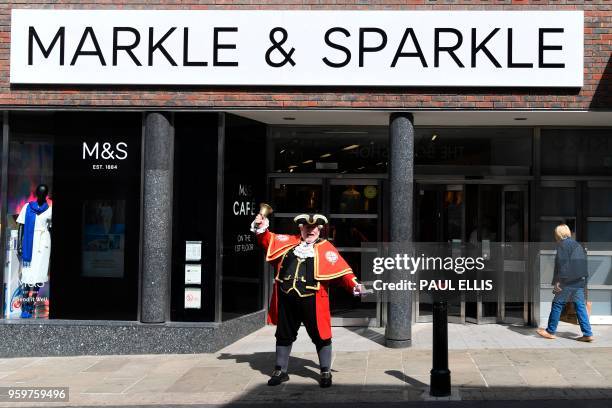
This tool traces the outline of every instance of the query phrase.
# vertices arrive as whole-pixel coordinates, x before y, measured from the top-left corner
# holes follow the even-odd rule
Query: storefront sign
[[[100,142],[96,141],[91,143],[83,142],[82,149],[82,159],[91,162],[91,170],[118,170],[120,161],[128,159],[127,143],[123,142],[119,142],[115,144],[108,142]]]
[[[466,11],[242,10],[12,10],[11,36],[10,81],[15,84],[261,85],[350,86],[478,86],[581,87],[583,83],[583,11]]]

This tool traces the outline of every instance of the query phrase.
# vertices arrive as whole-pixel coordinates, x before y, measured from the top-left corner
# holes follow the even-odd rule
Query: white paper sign
[[[186,309],[201,309],[201,288],[185,288],[184,307]]]
[[[185,261],[201,261],[201,249],[202,241],[186,241],[185,246]]]
[[[185,264],[185,284],[201,284],[201,264]]]
[[[584,14],[579,10],[439,10],[160,10],[99,10],[13,9],[11,19],[10,82],[14,84],[133,84],[180,85],[418,86],[582,87],[583,83]]]

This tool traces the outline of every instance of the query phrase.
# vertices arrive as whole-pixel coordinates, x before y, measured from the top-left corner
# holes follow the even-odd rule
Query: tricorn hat
[[[294,222],[298,225],[306,225],[304,224],[313,225],[317,225],[322,227],[328,223],[328,219],[324,215],[318,214],[300,214],[294,218]]]

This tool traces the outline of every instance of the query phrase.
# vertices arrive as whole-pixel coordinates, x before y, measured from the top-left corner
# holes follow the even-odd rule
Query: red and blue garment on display
[[[34,232],[35,228],[36,216],[42,214],[49,208],[49,204],[45,202],[40,206],[37,201],[30,201],[28,205],[25,217],[24,229],[22,245],[22,258],[23,266],[26,267],[30,266],[32,260],[33,246]]]

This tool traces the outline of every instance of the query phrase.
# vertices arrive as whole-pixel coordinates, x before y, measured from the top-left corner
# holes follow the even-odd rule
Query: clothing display
[[[51,248],[51,235],[49,229],[52,218],[52,208],[46,202],[39,206],[35,200],[26,204],[21,210],[16,222],[23,225],[22,258],[21,283],[33,285],[37,283],[43,283],[47,281]]]

